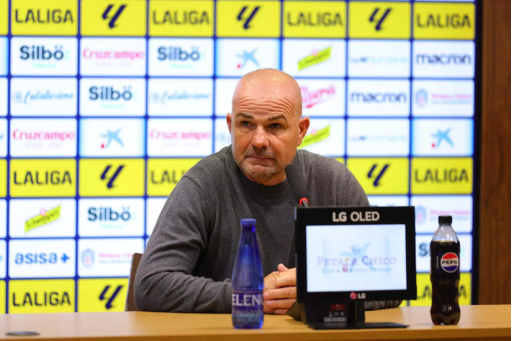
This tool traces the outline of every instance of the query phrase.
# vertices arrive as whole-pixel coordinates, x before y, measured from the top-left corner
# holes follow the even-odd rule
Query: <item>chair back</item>
[[[138,253],[134,253],[132,256],[131,266],[129,280],[127,296],[126,300],[125,311],[139,311],[135,303],[134,289],[134,285],[136,274],[142,255],[143,254]]]

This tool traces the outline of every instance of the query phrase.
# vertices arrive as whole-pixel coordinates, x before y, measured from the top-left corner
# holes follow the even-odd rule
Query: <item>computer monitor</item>
[[[414,207],[357,207],[347,208],[333,207],[331,208],[296,208],[296,219],[297,295],[299,302],[316,304],[321,303],[341,303],[345,302],[416,299],[415,230],[415,220]]]

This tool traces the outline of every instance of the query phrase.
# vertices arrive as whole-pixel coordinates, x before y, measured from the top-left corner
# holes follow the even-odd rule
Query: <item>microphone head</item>
[[[304,181],[297,168],[297,167],[291,164],[285,168],[285,172],[291,189],[295,199],[299,204],[303,205],[303,199],[308,202],[307,196],[308,197]]]

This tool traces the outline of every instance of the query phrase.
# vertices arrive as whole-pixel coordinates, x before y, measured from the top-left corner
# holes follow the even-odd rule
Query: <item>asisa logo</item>
[[[459,259],[456,253],[452,252],[449,252],[444,254],[441,258],[440,263],[441,268],[446,272],[451,273],[455,272],[458,269],[459,265]]]

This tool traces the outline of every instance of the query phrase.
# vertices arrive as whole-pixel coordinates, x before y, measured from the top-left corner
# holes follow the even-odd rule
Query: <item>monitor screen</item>
[[[406,233],[406,224],[376,224],[374,225],[306,225],[307,282],[307,292],[337,292],[368,291],[407,290]]]

